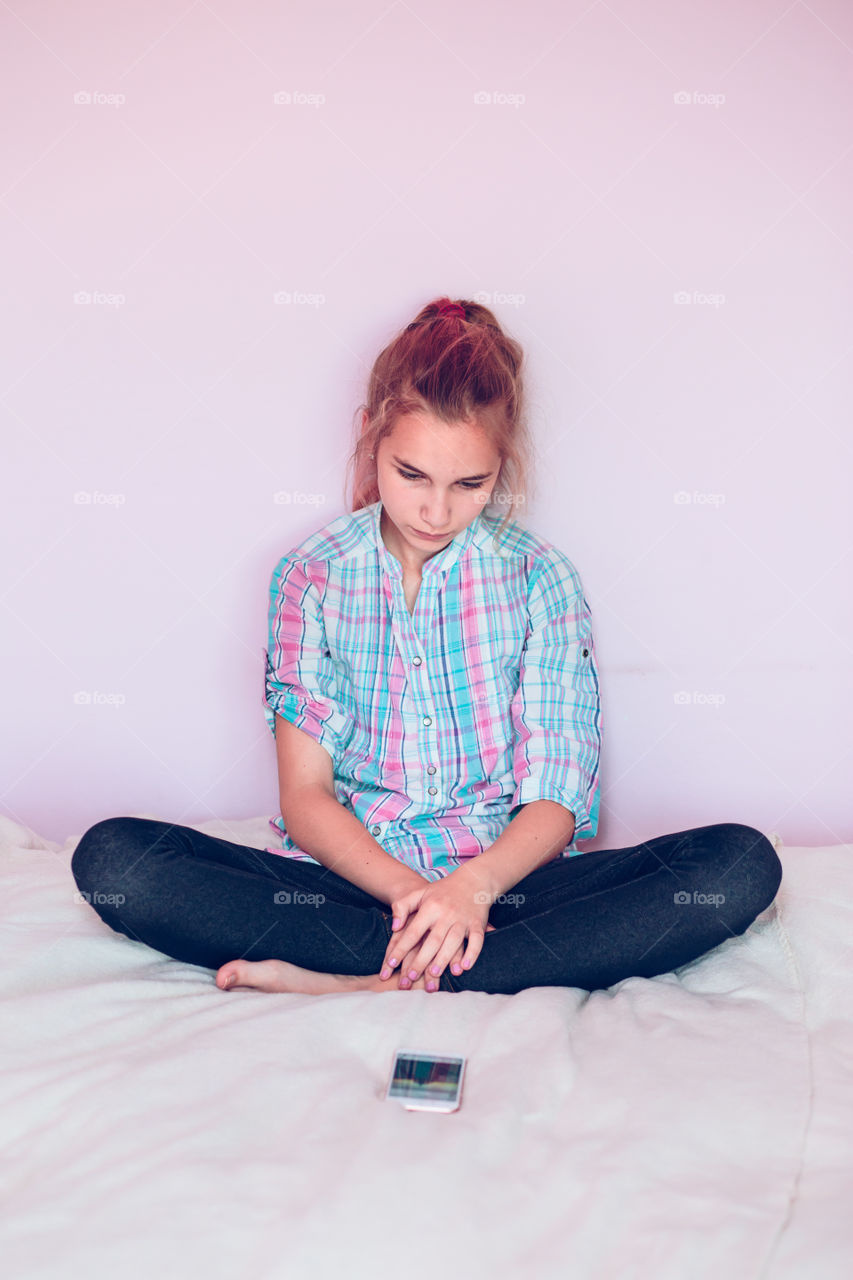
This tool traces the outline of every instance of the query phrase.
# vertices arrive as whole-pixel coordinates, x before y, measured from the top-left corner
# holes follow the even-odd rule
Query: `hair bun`
[[[448,298],[442,298],[437,305],[437,315],[441,317],[452,316],[466,320],[467,318],[464,306],[458,302],[454,302]]]

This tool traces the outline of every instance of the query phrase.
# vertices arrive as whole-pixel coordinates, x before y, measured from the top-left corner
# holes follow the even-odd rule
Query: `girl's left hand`
[[[398,990],[412,989],[413,982],[406,976],[418,952],[417,944],[402,961],[400,967],[400,974],[398,978]],[[465,948],[462,943],[452,958],[450,964],[451,971],[458,976],[462,971],[462,961]],[[435,990],[439,990],[440,980],[440,975],[434,977],[431,973],[427,975],[429,981],[435,982]],[[495,927],[490,922],[486,926],[486,932],[494,931]],[[386,965],[384,972],[389,973],[389,978],[393,979],[393,973]]]
[[[482,879],[471,875],[466,867],[460,867],[440,880],[430,882],[425,890],[418,890],[420,900],[412,914],[408,910],[389,942],[380,972],[382,979],[388,978],[398,962],[405,961],[406,970],[400,974],[415,981],[424,973],[427,979],[439,980],[447,964],[456,954],[467,937],[467,944],[462,962],[464,968],[469,969],[480,954],[488,922],[491,894],[484,888]]]

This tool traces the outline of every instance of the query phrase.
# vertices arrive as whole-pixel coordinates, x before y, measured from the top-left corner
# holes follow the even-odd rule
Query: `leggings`
[[[458,976],[444,968],[438,990],[515,994],[528,987],[547,986],[604,989],[630,976],[650,977],[676,970],[744,931],[775,898],[782,879],[781,862],[768,838],[752,827],[735,823],[719,823],[656,837],[634,846],[557,858],[526,875],[491,906],[488,919],[495,929],[486,933],[478,960]],[[183,825],[136,817],[103,819],[84,833],[74,851],[70,867],[79,891],[110,928],[180,961],[214,970],[231,960],[281,959],[315,971],[352,975],[378,974],[391,936],[391,907],[327,868],[217,838]],[[387,987],[396,991],[400,970],[396,970]]]

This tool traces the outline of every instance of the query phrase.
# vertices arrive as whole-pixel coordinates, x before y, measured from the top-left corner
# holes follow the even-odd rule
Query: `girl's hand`
[[[431,882],[421,877],[420,883],[402,893],[397,897],[393,898],[390,904],[392,913],[392,928],[401,929],[405,924],[408,917],[414,914],[423,898]]]
[[[461,944],[450,963],[450,970],[454,975],[459,976],[463,970],[463,957],[465,949],[464,944]],[[495,926],[490,923],[486,924],[486,932],[495,931]]]
[[[438,980],[450,960],[469,969],[479,955],[487,929],[491,895],[483,890],[482,879],[469,874],[467,868],[461,867],[439,880],[427,883],[423,889],[418,887],[392,903],[394,937],[390,939],[380,973],[380,978],[387,979],[401,959],[404,966],[400,974],[414,982],[420,977]]]
[[[410,917],[414,915],[429,883],[425,878],[420,878],[422,883],[392,899],[390,904],[392,913],[392,928],[398,935]],[[415,956],[417,948],[413,947],[402,959],[398,985],[398,990],[411,986],[409,979],[404,980],[404,976]],[[382,965],[380,976],[384,979],[390,978],[396,965],[389,966],[387,962],[390,952],[400,949],[396,946],[396,937],[392,937]]]
[[[416,944],[400,963],[400,973],[398,977],[398,990],[411,989],[412,981],[406,976],[417,955],[420,944]],[[462,971],[462,963],[465,947],[462,943],[450,963],[451,971],[458,976]],[[393,978],[393,972],[386,963],[382,972],[389,974],[389,980]],[[427,979],[435,982],[437,991],[440,977],[435,977],[430,974]],[[494,931],[495,926],[487,924],[486,931]]]

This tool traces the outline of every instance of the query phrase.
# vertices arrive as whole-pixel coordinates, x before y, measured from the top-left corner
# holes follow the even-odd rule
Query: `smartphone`
[[[463,1057],[439,1057],[397,1050],[384,1099],[400,1101],[405,1109],[445,1112],[451,1112],[459,1109],[467,1059]]]

